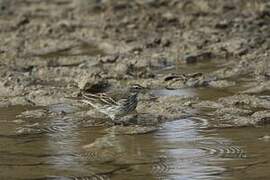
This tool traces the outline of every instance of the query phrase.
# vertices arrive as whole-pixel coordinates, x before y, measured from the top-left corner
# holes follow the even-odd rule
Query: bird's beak
[[[148,87],[144,87],[144,89],[149,90],[151,89]]]
[[[143,85],[142,90],[144,92],[146,92],[150,90],[150,88],[148,87],[144,87]]]

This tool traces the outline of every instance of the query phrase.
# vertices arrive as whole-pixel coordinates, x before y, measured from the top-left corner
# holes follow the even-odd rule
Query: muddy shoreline
[[[154,1],[118,1],[50,0],[45,2],[32,0],[17,0],[11,1],[1,0],[0,29],[0,94],[0,107],[10,107],[19,105],[38,108],[38,110],[25,111],[17,118],[27,122],[27,118],[70,117],[83,121],[88,121],[93,126],[102,124],[104,120],[90,110],[84,105],[65,97],[75,97],[81,90],[94,91],[98,87],[116,90],[124,88],[129,84],[136,82],[148,87],[152,90],[148,95],[144,95],[138,106],[138,112],[142,114],[137,124],[144,126],[150,126],[187,116],[199,114],[205,116],[210,120],[209,127],[222,128],[227,127],[263,126],[270,123],[270,85],[269,81],[270,73],[269,49],[270,45],[270,22],[270,3],[266,1],[247,1],[243,0],[231,1],[209,1],[205,0],[193,1],[178,0],[166,1],[162,0]],[[195,92],[195,95],[183,95],[178,92],[183,90]],[[156,96],[155,101],[151,100],[151,96]],[[166,95],[162,95],[165,89]]]

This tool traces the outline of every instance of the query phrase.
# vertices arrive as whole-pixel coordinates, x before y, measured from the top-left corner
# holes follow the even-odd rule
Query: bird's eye
[[[134,85],[133,84],[132,89],[135,89],[138,90],[143,88],[139,85]]]

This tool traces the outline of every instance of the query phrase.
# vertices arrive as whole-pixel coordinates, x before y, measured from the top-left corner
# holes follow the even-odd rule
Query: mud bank
[[[66,98],[76,96],[82,89],[92,91],[98,87],[102,90],[105,86],[115,90],[125,88],[129,83],[138,82],[154,90],[177,90],[190,89],[197,92],[194,96],[181,96],[175,95],[161,96],[157,95],[155,101],[150,100],[147,95],[137,108],[139,112],[148,114],[149,124],[153,124],[176,119],[182,116],[187,116],[198,111],[207,116],[213,117],[213,123],[215,127],[255,126],[269,123],[269,108],[270,100],[268,96],[270,88],[269,82],[270,72],[269,50],[270,44],[269,38],[270,18],[269,11],[270,5],[268,1],[221,1],[196,0],[192,1],[178,0],[166,1],[162,0],[154,1],[116,1],[50,0],[45,2],[30,0],[17,0],[11,1],[1,0],[0,5],[1,9],[0,20],[0,94],[0,107],[7,107],[16,105],[45,107],[37,113],[32,111],[33,116],[73,116],[79,119],[84,120],[93,115],[85,106]],[[64,110],[50,111],[55,104],[62,104],[73,107],[69,113]],[[93,124],[99,124],[104,121],[93,118]],[[20,116],[31,116],[31,112]],[[142,117],[141,124],[145,124]]]

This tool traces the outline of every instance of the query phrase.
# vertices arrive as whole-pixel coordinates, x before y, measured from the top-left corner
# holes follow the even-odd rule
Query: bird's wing
[[[82,95],[83,99],[89,101],[98,103],[106,105],[118,105],[117,101],[116,101],[112,98],[107,95],[108,94],[102,93],[93,94],[89,93],[83,93]]]
[[[130,104],[134,104],[132,103],[137,102],[137,95],[139,94],[136,93],[134,94],[130,94],[129,96],[125,97],[118,101],[118,103],[125,106],[125,105]]]
[[[116,103],[123,105],[124,104],[127,104],[125,103],[129,100],[125,98],[121,99]]]

